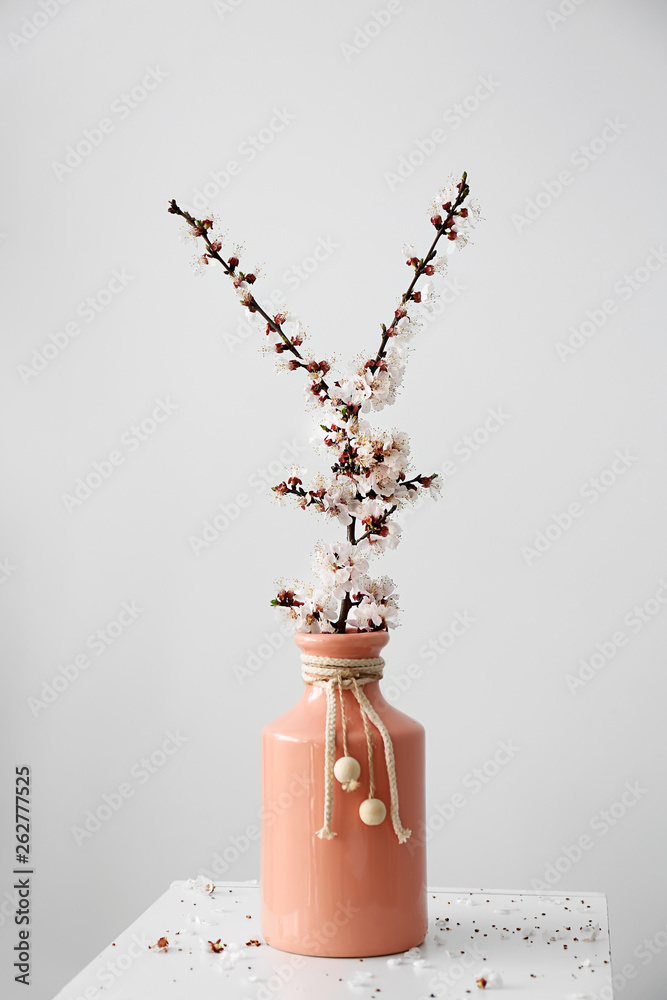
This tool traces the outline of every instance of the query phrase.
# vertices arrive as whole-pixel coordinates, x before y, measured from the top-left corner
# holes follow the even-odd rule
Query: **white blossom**
[[[319,482],[326,491],[321,498],[320,508],[324,513],[336,518],[345,526],[349,525],[358,508],[358,502],[356,498],[356,489],[353,483],[349,480],[340,481],[336,479],[326,479],[322,478]]]
[[[303,339],[305,332],[304,328],[301,322],[294,314],[290,313],[287,314],[283,313],[285,317],[284,321],[281,325],[284,334],[291,340],[294,338],[299,338]]]
[[[393,628],[396,624],[396,616],[398,608],[397,596],[394,592],[394,583],[387,576],[377,579],[366,579],[362,581],[360,590],[361,600],[352,610],[350,619],[362,632],[383,627]]]
[[[432,204],[432,209],[435,214],[442,214],[444,205],[448,203],[453,205],[458,197],[459,193],[458,180],[451,176],[444,187],[438,191]]]
[[[313,569],[327,592],[340,601],[348,591],[352,591],[368,569],[368,563],[360,552],[350,542],[319,544],[315,549]]]
[[[438,296],[434,283],[431,281],[427,281],[420,287],[421,297],[421,303],[429,303]]]
[[[407,343],[413,339],[418,329],[418,325],[412,317],[406,315],[395,322],[393,326],[394,332],[394,339]]]
[[[289,606],[280,606],[276,608],[280,621],[291,626],[297,631],[310,633],[329,632],[334,631],[331,619],[336,620],[338,609],[337,603],[330,593],[316,592],[308,594],[295,594],[295,600],[299,603]]]
[[[382,503],[377,500],[365,500],[359,507],[357,517],[362,521],[364,533],[370,532],[369,537],[361,539],[358,544],[362,547],[382,551],[386,549],[395,549],[400,540],[401,530],[398,524],[387,516],[393,505]],[[372,532],[375,527],[379,529],[377,533]]]
[[[385,356],[380,359],[374,369],[368,366],[365,361],[360,359],[355,368],[350,370],[344,379],[332,388],[331,395],[335,401],[360,407],[362,414],[372,410],[379,410],[394,402],[397,390],[401,383],[404,369],[399,350],[389,350]],[[400,333],[408,334],[412,329],[406,320],[406,326],[400,328]]]
[[[398,485],[400,476],[408,470],[410,452],[408,435],[395,431],[362,435],[358,438],[357,452],[358,460],[365,471],[365,475],[359,486],[367,493],[372,489],[383,496],[391,496]]]
[[[369,408],[367,404],[370,399],[372,391],[368,383],[363,374],[351,373],[337,384],[332,388],[331,393],[332,400],[338,405],[359,406]]]

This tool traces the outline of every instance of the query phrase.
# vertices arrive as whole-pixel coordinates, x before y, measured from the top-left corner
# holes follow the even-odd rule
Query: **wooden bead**
[[[339,758],[335,763],[334,768],[334,774],[337,780],[342,783],[346,783],[351,781],[355,781],[359,776],[361,772],[361,768],[359,762],[353,757],[348,756]]]
[[[366,825],[373,826],[381,824],[386,816],[386,808],[383,802],[376,798],[363,800],[358,811],[361,819]]]

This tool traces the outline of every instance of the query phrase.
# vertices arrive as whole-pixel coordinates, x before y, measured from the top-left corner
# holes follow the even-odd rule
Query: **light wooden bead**
[[[353,757],[348,756],[339,758],[335,763],[334,768],[334,775],[339,782],[344,783],[355,781],[359,776],[361,772],[361,768],[359,762]]]
[[[386,816],[386,808],[383,802],[376,798],[364,800],[361,804],[359,810],[360,817],[363,823],[370,826],[375,826],[381,824],[384,820]]]

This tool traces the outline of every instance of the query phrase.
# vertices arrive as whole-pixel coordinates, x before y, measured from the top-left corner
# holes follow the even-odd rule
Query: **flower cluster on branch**
[[[388,577],[370,578],[368,556],[397,546],[402,532],[394,515],[425,490],[436,496],[439,489],[437,473],[412,475],[409,439],[402,431],[377,429],[367,422],[367,415],[393,403],[403,378],[407,349],[419,329],[419,313],[431,308],[437,292],[435,279],[445,271],[448,254],[466,244],[479,215],[464,172],[460,181],[452,181],[438,193],[432,207],[431,223],[436,232],[426,253],[419,257],[412,245],[405,248],[406,263],[412,272],[408,286],[396,304],[390,324],[382,324],[377,352],[359,355],[350,369],[339,377],[334,377],[332,361],[313,356],[305,349],[306,334],[299,320],[289,313],[265,311],[256,294],[257,270],[243,271],[237,250],[226,258],[223,254],[224,236],[213,234],[214,218],[197,219],[172,200],[167,211],[183,218],[190,236],[204,244],[204,253],[197,259],[201,267],[215,261],[232,282],[241,306],[263,318],[269,343],[286,371],[303,372],[306,397],[318,410],[318,425],[321,449],[327,457],[331,475],[319,476],[308,485],[295,473],[272,488],[278,499],[338,520],[346,529],[346,541],[316,546],[313,565],[318,587],[281,586],[271,603],[300,632],[342,632],[351,627],[367,632],[394,627],[398,605],[393,583]]]

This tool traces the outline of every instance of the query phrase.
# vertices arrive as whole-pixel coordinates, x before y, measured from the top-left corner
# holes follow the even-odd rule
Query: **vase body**
[[[367,826],[361,821],[358,808],[369,792],[367,745],[359,707],[350,689],[344,689],[348,751],[362,766],[359,788],[346,792],[337,780],[334,784],[332,839],[317,838],[323,823],[324,797],[326,692],[322,686],[307,684],[300,702],[262,729],[262,827],[261,890],[262,934],[269,945],[288,952],[329,957],[360,957],[396,953],[421,944],[427,932],[425,829],[424,800],[425,735],[423,727],[384,700],[377,680],[363,685],[364,692],[385,725],[393,741],[401,823],[413,832],[407,843],[399,844],[389,814],[390,793],[382,740],[377,730],[372,726],[375,796],[387,805],[387,816],[379,826]],[[301,650],[311,655],[351,659],[378,657],[389,636],[386,632],[335,635],[298,633],[295,638]],[[338,704],[336,758],[343,756],[340,711]]]

